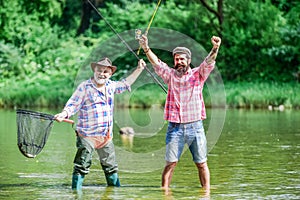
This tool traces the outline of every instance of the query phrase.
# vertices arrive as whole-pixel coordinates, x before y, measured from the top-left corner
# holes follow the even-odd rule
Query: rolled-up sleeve
[[[121,81],[116,81],[115,84],[115,92],[113,93],[118,94],[119,94],[127,90],[130,92],[131,92],[131,87],[126,81],[126,79],[122,79]]]
[[[82,105],[84,98],[85,94],[85,90],[84,83],[81,83],[77,88],[76,90],[67,102],[63,110],[67,112],[67,114],[68,118],[69,118],[79,111],[82,106]]]
[[[199,72],[201,77],[203,81],[207,81],[206,80],[210,74],[213,69],[214,69],[215,65],[215,60],[213,63],[209,64],[204,60],[200,65],[199,68]]]
[[[157,65],[153,66],[154,69],[157,75],[159,76],[163,79],[164,83],[168,84],[169,82],[172,69],[165,63],[160,60],[159,61],[159,65]]]

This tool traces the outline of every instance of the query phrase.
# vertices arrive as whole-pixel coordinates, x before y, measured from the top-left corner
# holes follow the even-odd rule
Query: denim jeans
[[[179,160],[184,148],[184,145],[187,144],[192,155],[194,163],[202,163],[207,161],[207,145],[205,133],[202,120],[194,122],[188,123],[177,123],[169,122],[166,137],[166,154],[165,159],[169,162],[175,162],[179,161]]]

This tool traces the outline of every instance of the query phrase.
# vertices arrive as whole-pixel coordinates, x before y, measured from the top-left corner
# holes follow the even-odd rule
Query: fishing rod
[[[161,2],[161,0],[159,0],[153,13],[148,25],[146,30],[144,34],[145,35],[147,36],[149,30],[154,18],[156,14],[158,9]],[[138,56],[141,48],[141,47],[140,45],[139,48],[137,52],[137,54]]]
[[[103,16],[99,10],[89,1],[91,0],[87,0],[92,7],[97,13],[105,22],[110,28],[114,33],[121,41],[127,48],[136,58],[138,60],[140,60],[139,56],[138,56],[128,44],[116,31],[110,24]],[[165,93],[167,93],[166,89],[165,88],[160,82],[151,72],[147,67],[146,65],[145,67],[146,71],[147,71],[158,85],[162,88]]]

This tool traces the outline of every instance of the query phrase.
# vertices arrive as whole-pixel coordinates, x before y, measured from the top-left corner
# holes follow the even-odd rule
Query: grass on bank
[[[300,85],[297,83],[255,83],[247,82],[237,83],[227,82],[225,85],[225,91],[219,88],[205,87],[203,92],[205,101],[206,107],[224,107],[224,106],[232,108],[258,108],[267,109],[269,105],[276,106],[282,105],[286,108],[300,109]],[[65,77],[58,77],[56,78],[29,80],[25,80],[16,82],[12,80],[5,83],[6,87],[1,86],[0,95],[0,107],[5,108],[30,108],[36,107],[41,108],[45,107],[58,108],[62,108],[71,95],[74,89],[73,81]],[[148,108],[155,104],[164,105],[166,95],[159,86],[153,84],[149,85],[146,85],[132,91],[128,102],[120,101],[116,101],[116,105],[122,107],[131,107]],[[224,101],[220,100],[224,97]]]
[[[282,105],[286,108],[290,108],[299,109],[300,107],[300,84],[295,82],[291,83],[278,83],[274,82],[258,83],[244,82],[242,83],[225,83],[226,97],[227,105],[231,107],[238,108],[268,108],[268,106],[278,107],[278,106]]]

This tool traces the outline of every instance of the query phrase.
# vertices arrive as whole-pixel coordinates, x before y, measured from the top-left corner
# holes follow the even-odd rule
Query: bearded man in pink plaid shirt
[[[166,189],[169,188],[174,170],[182,153],[185,144],[187,144],[193,157],[193,160],[196,165],[198,170],[199,180],[203,188],[208,192],[210,191],[210,174],[207,162],[207,151],[206,138],[202,122],[206,117],[205,107],[202,92],[204,83],[215,66],[215,61],[221,41],[219,37],[213,36],[211,40],[213,47],[211,51],[202,63],[197,67],[192,69],[190,66],[191,60],[191,51],[185,47],[176,47],[173,51],[174,67],[170,68],[167,64],[161,61],[149,48],[147,36],[144,35],[140,38],[139,42],[152,65],[155,71],[163,80],[168,86],[168,90],[164,113],[164,119],[169,122],[166,137],[166,164],[162,176],[162,187]]]

